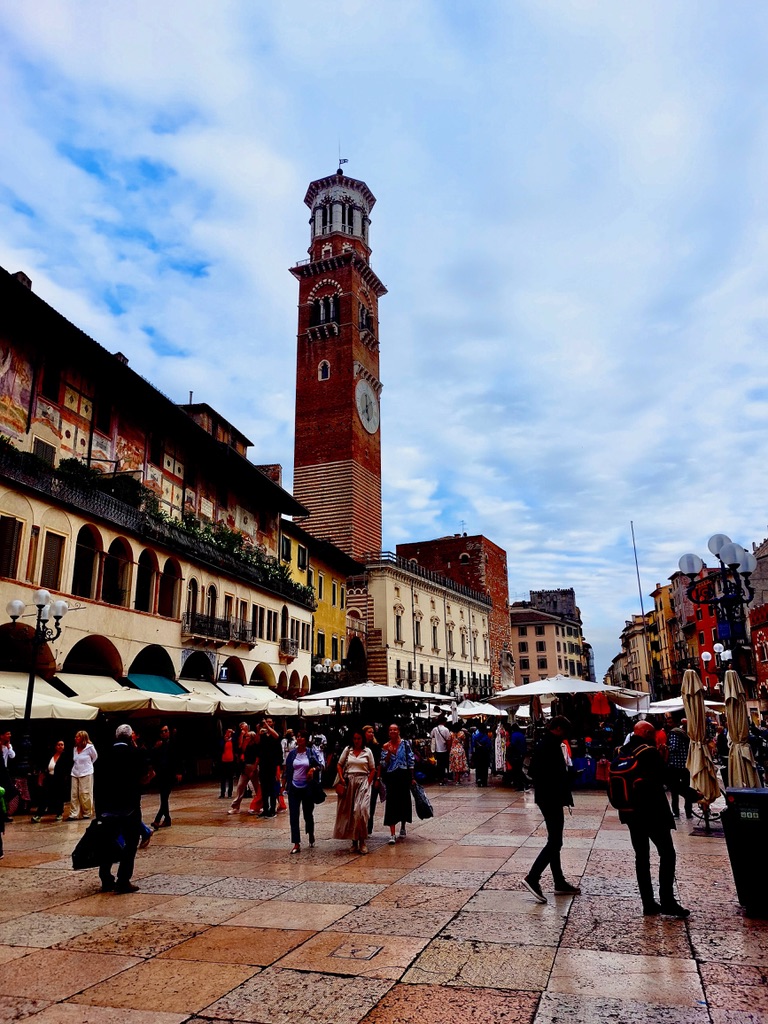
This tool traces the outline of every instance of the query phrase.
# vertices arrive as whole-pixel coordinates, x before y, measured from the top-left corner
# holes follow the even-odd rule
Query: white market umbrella
[[[216,710],[216,704],[212,699],[186,694],[181,695],[159,693],[123,688],[118,692],[110,692],[83,699],[83,703],[105,712],[151,711],[165,714],[170,713],[193,713],[213,715]]]
[[[681,690],[687,720],[688,736],[690,741],[686,766],[690,773],[691,785],[702,797],[701,802],[708,806],[721,795],[715,766],[706,739],[706,715],[703,696],[703,685],[697,672],[688,668],[684,674]]]
[[[759,785],[754,756],[748,741],[749,731],[749,721],[746,703],[746,696],[739,676],[736,671],[729,669],[725,674],[724,687],[729,746],[728,767],[728,781],[731,788],[757,788]]]
[[[504,716],[507,712],[500,712],[497,708],[490,704],[470,701],[464,701],[457,705],[457,712],[459,716],[464,718],[477,717],[495,717]]]
[[[405,698],[431,703],[435,701],[450,700],[446,696],[405,689],[395,686],[386,686],[369,682],[333,690],[305,695],[299,699],[301,704],[313,701],[335,700],[341,698],[371,698],[382,699]]]
[[[621,690],[616,687],[606,686],[605,684],[576,678],[569,678],[559,674],[558,675],[511,688],[494,695],[493,699],[496,704],[510,704],[527,702],[533,697],[555,696],[569,694],[617,693]]]
[[[63,696],[54,697],[43,694],[34,693],[31,712],[31,719],[94,720],[98,714],[98,709]],[[0,720],[16,720],[23,719],[26,705],[26,691],[10,687],[0,687]]]

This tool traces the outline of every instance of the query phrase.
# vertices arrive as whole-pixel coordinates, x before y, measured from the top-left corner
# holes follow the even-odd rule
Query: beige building
[[[581,624],[578,618],[541,610],[531,606],[530,602],[514,602],[510,609],[510,618],[513,652],[516,664],[516,677],[520,685],[559,674],[574,678],[589,678],[590,662],[588,648],[582,637]]]
[[[351,614],[358,614],[367,624],[368,675],[374,682],[397,685],[427,693],[490,696],[492,691],[489,622],[490,596],[471,590],[421,567],[417,563],[388,552],[382,552],[366,561],[365,573],[348,581],[348,603]]]

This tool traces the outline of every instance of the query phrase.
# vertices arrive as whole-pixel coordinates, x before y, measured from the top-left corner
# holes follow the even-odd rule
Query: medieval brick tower
[[[336,174],[311,182],[304,200],[311,211],[309,257],[290,270],[299,283],[294,471],[294,495],[311,513],[301,525],[315,537],[327,539],[354,558],[363,559],[366,554],[380,550],[382,539],[379,363],[378,300],[387,291],[370,266],[369,216],[376,199],[364,182],[345,176],[340,167]]]

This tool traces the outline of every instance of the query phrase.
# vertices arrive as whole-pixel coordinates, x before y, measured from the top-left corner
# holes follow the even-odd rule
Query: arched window
[[[134,606],[136,610],[150,612],[154,611],[154,601],[155,581],[157,569],[156,557],[149,550],[143,550],[139,557],[136,576],[136,590]]]
[[[178,602],[179,585],[181,577],[180,567],[174,559],[167,559],[164,565],[159,584],[157,612],[160,616],[172,618],[178,614],[177,608]]]
[[[327,381],[330,377],[330,364],[326,359],[320,362],[318,369],[318,380],[323,381]]]
[[[210,585],[207,590],[206,607],[206,615],[211,619],[216,618],[217,602],[217,591],[215,585]]]
[[[118,538],[110,545],[105,557],[102,583],[101,596],[102,601],[115,605],[128,606],[130,595],[132,559],[130,549],[125,541]]]
[[[338,297],[334,294],[317,299],[312,302],[310,316],[310,326],[319,326],[327,323],[338,322],[339,316],[339,306]]]
[[[191,626],[198,610],[198,600],[199,590],[197,580],[192,578],[188,581],[186,603],[186,616],[188,624]]]
[[[89,599],[93,598],[96,591],[98,563],[97,555],[101,548],[100,538],[94,529],[89,526],[84,526],[79,531],[76,542],[72,589],[73,595]]]

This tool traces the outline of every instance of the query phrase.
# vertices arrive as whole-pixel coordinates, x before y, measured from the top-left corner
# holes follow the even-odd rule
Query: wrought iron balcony
[[[280,655],[287,658],[296,658],[299,653],[299,641],[294,639],[284,637],[280,641]]]

